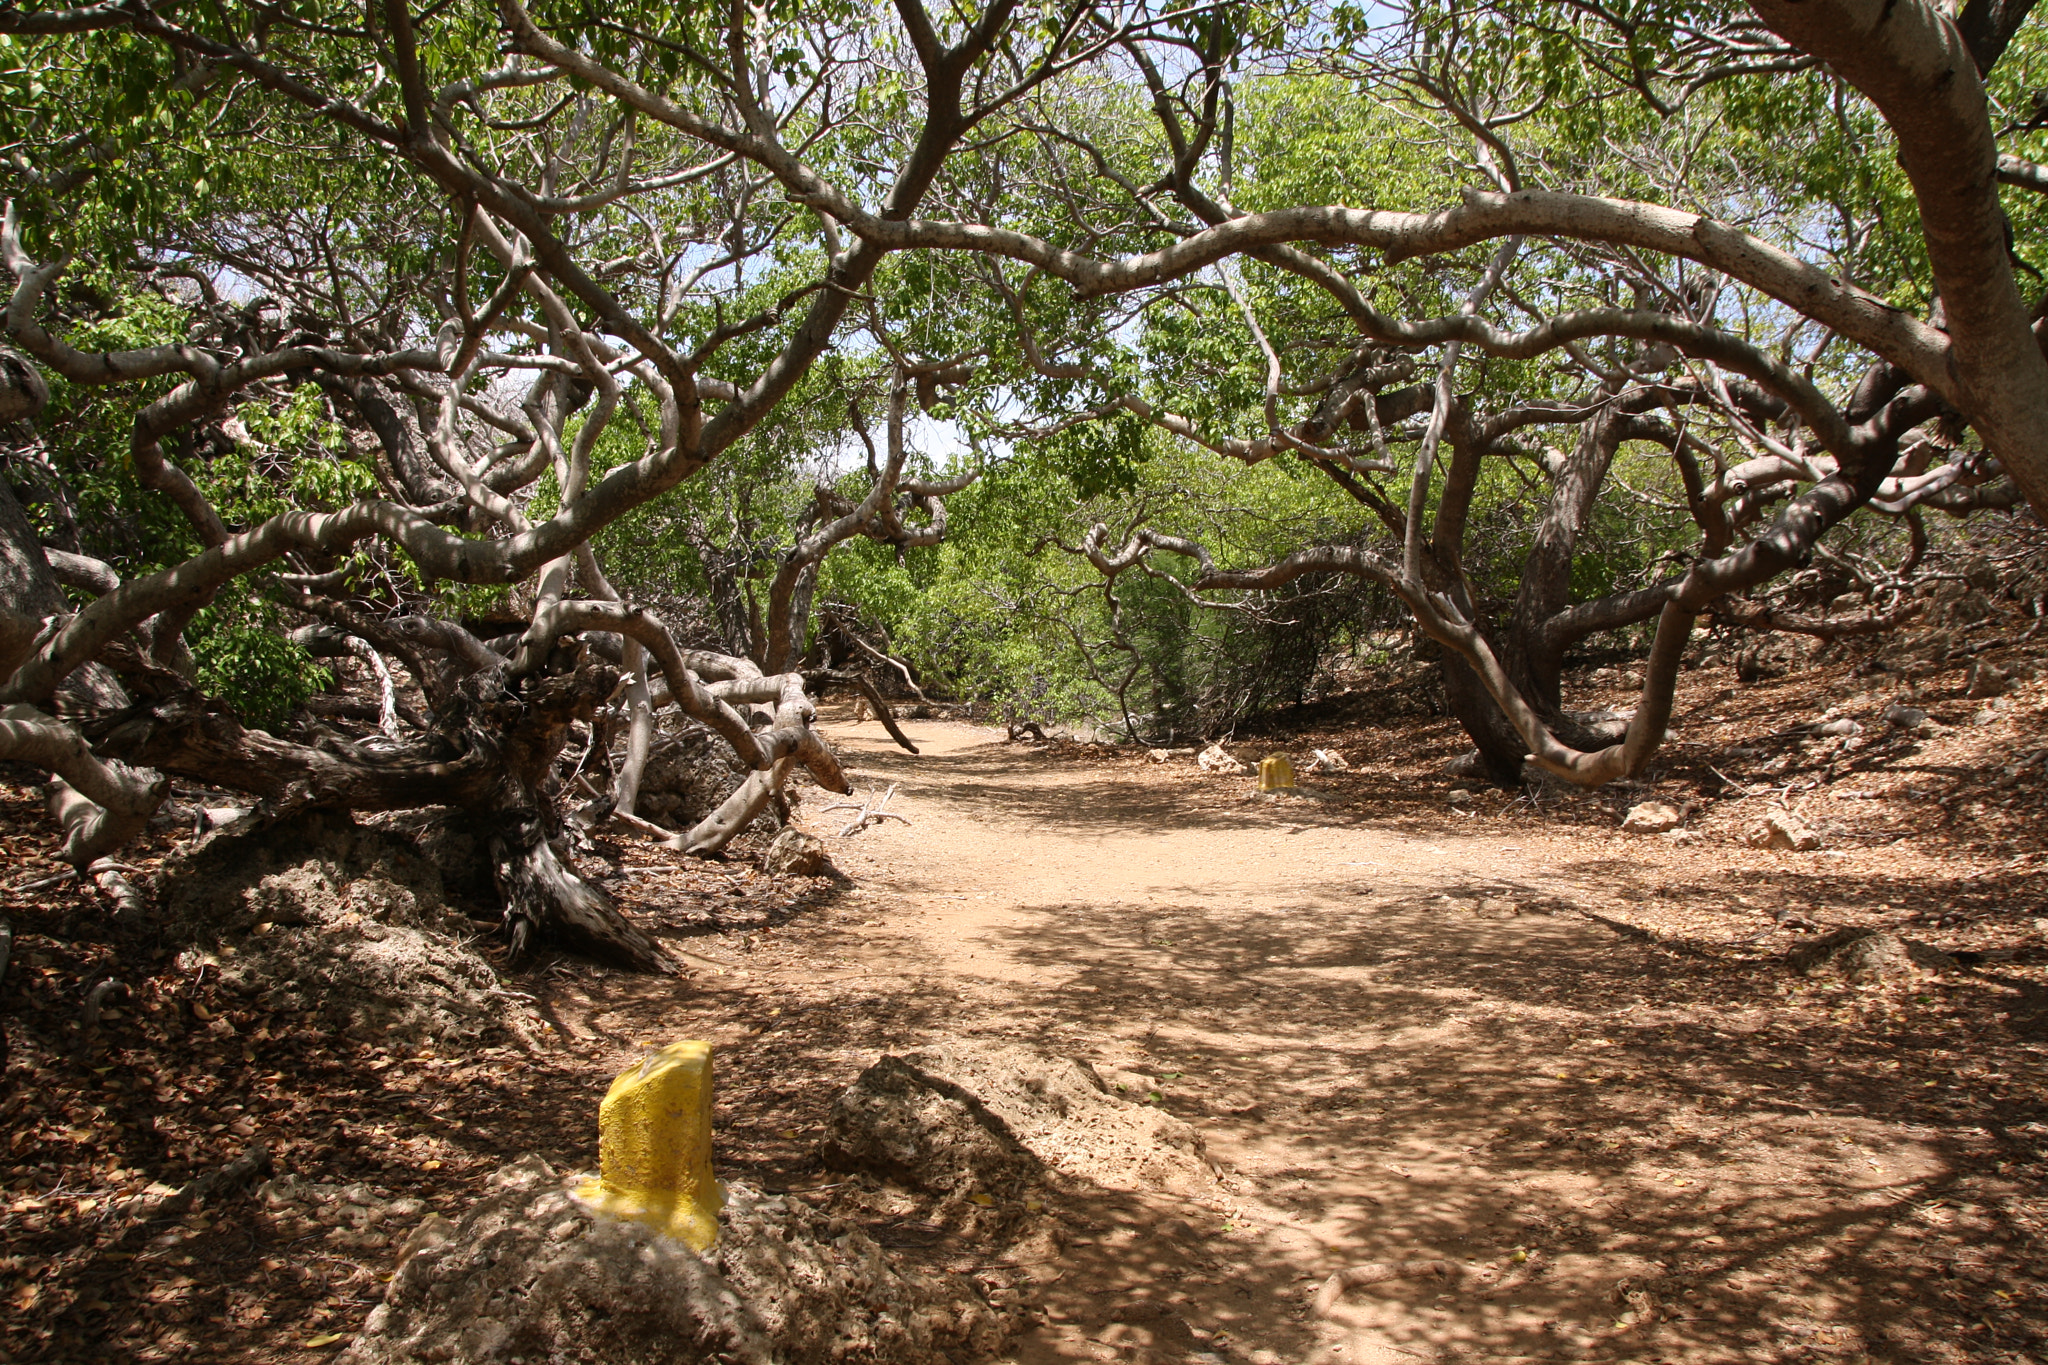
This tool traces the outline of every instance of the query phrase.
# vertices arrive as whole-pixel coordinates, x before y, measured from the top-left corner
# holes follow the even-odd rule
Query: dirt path
[[[1943,1354],[1912,1325],[1911,1284],[1886,1266],[1946,1168],[1943,1156],[1913,1131],[1775,1096],[1784,1061],[1694,1047],[1702,1035],[1739,1040],[1743,1016],[1698,1017],[1663,958],[1569,907],[1585,868],[1553,863],[1546,851],[1474,838],[1418,839],[1365,824],[1310,797],[1197,805],[1137,770],[1103,771],[1044,760],[971,726],[920,724],[918,758],[848,726],[833,735],[862,787],[901,784],[892,807],[912,817],[832,845],[863,921],[833,940],[844,1032],[878,1020],[898,1049],[948,1034],[1003,1037],[1078,1056],[1198,1126],[1224,1179],[1216,1198],[1174,1199],[1156,1191],[1106,1189],[1090,1207],[1061,1210],[1064,1251],[1037,1268],[1051,1318],[1018,1351],[1019,1361],[1221,1357],[1256,1361],[1613,1358],[1699,1361],[1845,1358],[1916,1339],[1915,1359]],[[1423,1276],[1355,1289],[1326,1322],[1307,1308],[1314,1286],[1340,1266],[1443,1258],[1474,1268],[1456,1279]]]
[[[1805,681],[1735,693],[1710,676],[1690,704],[1728,732],[1657,780],[1655,791],[1692,808],[1682,840],[1619,835],[1620,812],[1643,790],[1478,792],[1456,804],[1440,764],[1464,742],[1449,720],[1287,733],[1286,744],[1343,747],[1356,767],[1284,802],[1131,753],[1013,745],[971,728],[914,721],[921,758],[886,745],[875,726],[829,726],[864,789],[900,783],[893,822],[846,840],[814,794],[800,818],[829,837],[833,876],[764,876],[748,856],[707,864],[623,835],[599,840],[588,867],[688,968],[680,976],[635,977],[562,956],[502,968],[534,1041],[427,1047],[256,1000],[157,929],[111,922],[90,884],[57,883],[40,792],[0,782],[0,826],[17,963],[0,1006],[13,1048],[0,1114],[0,1360],[220,1360],[319,1365],[375,1306],[408,1226],[327,1227],[238,1194],[166,1223],[126,1220],[120,1204],[210,1176],[263,1142],[279,1175],[460,1218],[504,1164],[535,1152],[569,1172],[597,1163],[595,1106],[618,1071],[679,1036],[718,1044],[720,1174],[856,1222],[896,1254],[1043,1310],[1012,1363],[1559,1361],[2009,1364],[2048,1359],[2048,962],[2037,798],[1990,764],[2048,742],[2048,703],[1987,729],[1952,709],[1937,736],[1858,749],[1838,788],[1801,788],[1830,844],[1806,855],[1745,847],[1739,829],[1785,790],[1770,738]],[[1221,1174],[1164,1190],[1109,1162],[1045,1202],[973,1211],[823,1171],[817,1141],[833,1097],[878,1057],[961,1036],[1012,1040],[1074,1058],[1195,1127]],[[1942,973],[1876,986],[1793,976],[1783,957],[1805,934],[1860,924],[1927,939],[1960,959]],[[1311,1310],[1314,1289],[1341,1267],[1439,1261],[1457,1271],[1357,1285],[1327,1319]],[[82,1036],[80,997],[112,976],[131,992]],[[1957,818],[1940,840],[1910,833],[1936,799]],[[155,868],[182,836],[170,829],[140,859]]]

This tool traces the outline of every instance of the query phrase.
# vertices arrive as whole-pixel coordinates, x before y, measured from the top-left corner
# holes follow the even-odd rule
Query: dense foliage
[[[457,691],[524,686],[571,639],[617,662],[630,731],[614,797],[628,814],[653,712],[670,702],[764,764],[755,802],[782,778],[733,708],[783,698],[776,753],[831,768],[785,678],[944,689],[1017,718],[1086,718],[1143,739],[1216,734],[1398,647],[1438,659],[1444,697],[1502,781],[1535,764],[1589,786],[1641,771],[1664,737],[1674,676],[1697,629],[1880,632],[1910,613],[1935,513],[1996,515],[2048,500],[2048,365],[2037,342],[2042,42],[2026,5],[1662,0],[1605,10],[1541,0],[1422,5],[997,3],[939,12],[796,0],[742,9],[304,3],[165,12],[115,4],[0,14],[0,133],[8,142],[12,480],[77,615],[48,633],[22,614],[7,701],[45,708],[91,664],[161,697],[170,674],[283,732],[333,668],[405,667],[432,736],[383,735],[413,757],[492,742],[443,734]],[[1563,661],[1592,646],[1648,649],[1641,704],[1623,731],[1571,709]],[[148,800],[120,771],[86,766],[87,780]],[[64,730],[37,735],[84,763]]]

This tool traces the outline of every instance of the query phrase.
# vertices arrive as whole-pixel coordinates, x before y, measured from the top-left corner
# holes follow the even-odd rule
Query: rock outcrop
[[[869,1169],[933,1192],[982,1192],[1012,1198],[1048,1171],[1113,1187],[1139,1187],[1194,1194],[1213,1192],[1217,1183],[1201,1137],[1188,1123],[1156,1107],[1112,1094],[1089,1065],[1016,1045],[975,1040],[953,1040],[897,1057],[883,1057],[840,1095],[828,1117],[820,1155],[838,1169]]]
[[[524,1018],[500,996],[493,966],[471,946],[480,926],[444,901],[438,869],[395,834],[357,825],[345,813],[309,812],[279,821],[240,820],[166,861],[166,929],[190,944],[183,957],[193,969],[204,963],[231,988],[268,1010],[312,1017],[329,1028],[406,1041],[476,1039],[501,1022],[522,1031]]]
[[[623,1365],[945,1365],[997,1352],[1015,1324],[985,1302],[967,1277],[931,1277],[892,1264],[865,1233],[835,1225],[795,1201],[730,1189],[717,1245],[703,1255],[638,1223],[595,1215],[569,1195],[559,1174],[532,1155],[497,1173],[485,1198],[456,1224],[430,1216],[408,1242],[384,1300],[342,1358],[346,1365],[422,1365],[426,1362]]]

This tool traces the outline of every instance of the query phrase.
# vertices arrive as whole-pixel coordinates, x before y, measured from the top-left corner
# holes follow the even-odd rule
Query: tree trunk
[[[1553,617],[1570,604],[1571,573],[1582,537],[1619,445],[1618,424],[1612,411],[1604,411],[1581,427],[1572,453],[1564,463],[1526,555],[1502,663],[1538,710],[1556,711],[1562,704],[1562,650],[1551,642],[1545,628]],[[1602,384],[1598,397],[1612,399],[1615,383]]]
[[[603,961],[638,970],[666,971],[671,965],[659,946],[561,861],[552,844],[562,831],[546,784],[573,722],[587,719],[618,687],[617,671],[583,659],[506,684],[500,669],[466,679],[430,735],[395,754],[359,752],[339,745],[317,749],[246,729],[226,710],[165,673],[151,672],[136,685],[154,693],[136,706],[104,714],[82,726],[100,753],[264,798],[280,812],[322,805],[365,811],[454,806],[458,820],[488,848],[509,939],[519,951],[549,941]]]
[[[0,604],[35,622],[70,613],[70,607],[25,513],[5,479],[0,479]],[[127,699],[117,680],[103,665],[88,664],[67,678],[61,690],[66,699],[102,707],[124,705]],[[33,638],[15,639],[0,639],[0,678],[12,674],[29,655]]]
[[[648,670],[652,665],[645,648],[631,639],[623,639],[622,658],[630,677],[625,696],[628,718],[627,749],[613,784],[614,810],[630,817],[638,813],[638,796],[652,749],[655,721]]]
[[[1477,674],[1459,656],[1447,649],[1439,649],[1439,669],[1448,708],[1474,743],[1490,778],[1506,786],[1520,786],[1523,763],[1530,750],[1488,692]]]

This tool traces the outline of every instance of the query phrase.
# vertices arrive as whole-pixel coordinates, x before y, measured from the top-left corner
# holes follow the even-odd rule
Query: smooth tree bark
[[[1532,112],[1479,107],[1456,72],[1395,45],[1373,79],[1466,140],[1469,187],[1452,201],[1401,208],[1302,203],[1245,213],[1236,206],[1231,83],[1247,32],[1115,5],[1033,11],[1005,0],[942,15],[902,0],[884,14],[691,13],[718,41],[640,33],[626,16],[611,46],[498,0],[496,42],[481,45],[441,9],[379,0],[333,24],[232,4],[201,14],[120,3],[0,13],[0,33],[52,44],[113,40],[205,66],[207,114],[314,123],[421,194],[412,279],[383,257],[343,261],[317,226],[280,227],[307,270],[252,258],[198,211],[137,254],[151,269],[184,250],[202,296],[185,340],[115,351],[75,345],[56,291],[68,261],[33,259],[10,209],[0,253],[16,284],[1,320],[0,422],[32,419],[55,376],[134,399],[123,457],[141,489],[178,517],[201,549],[167,568],[107,566],[67,545],[53,563],[12,501],[0,497],[0,568],[18,594],[0,622],[0,742],[60,777],[69,850],[80,859],[132,834],[169,772],[223,783],[282,807],[450,804],[487,827],[513,941],[557,940],[645,966],[660,955],[557,855],[554,770],[572,726],[589,722],[630,672],[628,757],[614,796],[630,815],[655,711],[670,705],[730,743],[750,776],[676,846],[713,855],[773,801],[796,764],[844,791],[799,673],[819,563],[855,535],[909,548],[945,535],[945,497],[969,481],[910,477],[903,446],[910,396],[974,373],[1012,402],[1035,380],[1050,397],[1018,430],[1129,418],[1235,461],[1301,460],[1369,509],[1383,538],[1228,566],[1193,539],[1142,526],[1119,548],[1097,526],[1082,549],[1111,577],[1168,553],[1192,560],[1194,593],[1264,591],[1309,574],[1353,574],[1387,585],[1445,652],[1446,691],[1497,773],[1533,761],[1584,785],[1640,773],[1661,744],[1693,623],[1798,566],[1847,515],[1997,506],[2001,487],[2048,511],[2048,377],[2032,306],[2014,276],[1999,188],[2048,181],[2001,149],[1983,84],[2031,6],[1974,0],[1953,19],[1921,0],[1764,0],[1699,37],[1714,71],[1639,77],[1645,98],[1669,112],[1656,81],[1688,90],[1824,67],[1881,115],[1913,193],[1937,304],[1916,314],[1785,240],[1688,208],[1586,192],[1583,174],[1547,183],[1515,131]],[[777,413],[834,348],[891,358],[887,448],[859,499],[828,494],[777,562],[744,648],[724,656],[682,649],[661,620],[611,587],[591,538],[722,458]],[[190,690],[186,636],[199,611],[252,583],[414,674],[431,714],[426,729],[322,748],[253,731]],[[300,384],[313,384],[374,439],[378,495],[311,504],[242,525],[215,504],[183,438]],[[1101,361],[1119,325],[1204,294],[1230,300],[1264,391],[1245,431],[1212,430]],[[1572,600],[1572,567],[1629,442],[1665,450],[1683,486],[1697,553],[1659,578],[1589,601]],[[1484,471],[1505,463],[1544,488],[1517,598],[1502,612],[1475,597],[1465,565]],[[1656,624],[1637,711],[1619,737],[1574,720],[1558,682],[1566,650],[1593,633]],[[416,585],[359,593],[351,577],[365,560],[403,567],[406,580],[518,589],[524,630],[490,642],[426,610]],[[1323,301],[1352,360],[1298,384],[1273,305],[1248,286],[1245,261],[1288,277]],[[914,357],[883,301],[897,255],[986,297],[927,295],[921,335],[980,308],[993,319],[964,354]],[[1121,74],[1160,134],[1099,146],[1061,81]],[[1758,325],[1756,314],[1797,318],[1865,367],[1847,391]],[[1484,361],[1541,359],[1563,371],[1559,396],[1501,395],[1476,379]],[[1421,257],[1459,280],[1436,315],[1375,276]],[[254,270],[277,297],[230,307],[213,281]],[[888,83],[886,137],[844,87]],[[785,37],[815,77],[759,65]],[[108,665],[126,674],[134,700],[91,690]],[[1001,160],[1013,142],[1040,159],[1020,181]],[[1539,296],[1551,264],[1579,291]],[[1059,187],[1017,213],[1019,183]],[[639,445],[600,469],[598,452],[619,438]],[[657,76],[684,51],[690,80]],[[1051,335],[1063,316],[1097,335]],[[1555,459],[1530,443],[1565,431]]]

